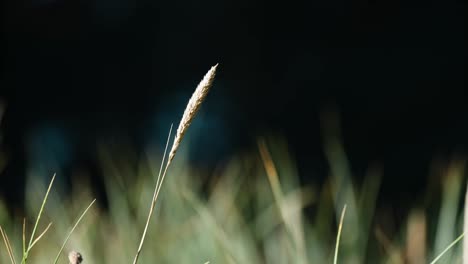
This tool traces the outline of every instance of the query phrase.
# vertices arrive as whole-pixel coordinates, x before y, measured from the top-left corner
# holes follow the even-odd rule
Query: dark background
[[[354,171],[359,175],[373,162],[384,164],[384,189],[389,197],[408,197],[423,188],[432,161],[438,157],[448,158],[465,155],[468,144],[468,109],[464,96],[464,5],[462,1],[338,1],[195,1],[191,3],[179,1],[159,1],[102,0],[90,1],[40,0],[18,1],[7,0],[4,4],[2,23],[2,65],[0,97],[7,106],[1,125],[2,147],[9,158],[7,167],[1,173],[0,195],[12,200],[21,200],[26,169],[41,161],[43,150],[51,151],[66,165],[95,167],[96,142],[128,142],[143,149],[145,145],[164,140],[169,124],[178,120],[197,83],[212,65],[220,63],[214,87],[205,103],[198,127],[192,128],[203,151],[192,155],[194,165],[210,167],[243,150],[253,148],[257,136],[273,133],[284,136],[290,145],[304,181],[322,179],[327,176],[327,164],[324,157],[320,118],[322,111],[335,111],[340,116],[341,136]]]

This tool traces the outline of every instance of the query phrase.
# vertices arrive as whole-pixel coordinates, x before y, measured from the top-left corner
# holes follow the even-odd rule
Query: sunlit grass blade
[[[290,213],[288,215],[288,209],[285,202],[285,197],[281,189],[281,184],[279,178],[278,172],[275,165],[267,146],[264,140],[258,140],[258,146],[261,158],[268,178],[275,202],[278,208],[281,218],[285,224],[286,230],[291,239],[291,241],[295,247],[295,253],[300,260],[299,263],[307,263],[307,257],[305,247],[305,243],[301,228],[302,226],[299,225],[300,222],[291,220]]]
[[[7,251],[8,254],[10,258],[11,262],[11,263],[16,264],[15,258],[14,257],[12,248],[7,235],[3,230],[3,229],[0,225],[0,232],[3,238]]]
[[[468,187],[465,194],[464,214],[464,233],[468,233]],[[466,238],[465,238],[463,242],[463,251],[462,255],[464,263],[467,263],[468,261],[468,242]]]
[[[31,248],[35,245],[48,230],[52,224],[53,223],[49,223],[49,224],[46,228],[34,241],[31,245]]]
[[[22,262],[20,262],[25,264],[27,261],[28,255],[31,248],[34,240],[34,236],[42,214],[44,208],[47,201],[48,196],[50,192],[52,186],[56,176],[55,172],[51,180],[44,198],[34,226],[28,246],[23,255]]]
[[[439,259],[443,257],[446,252],[447,252],[460,241],[463,239],[464,235],[464,233],[462,233],[459,237],[454,240],[451,244],[446,247],[446,249],[441,252],[434,260],[429,263],[431,264],[435,264]]]
[[[94,203],[95,203],[96,199],[94,199],[88,206],[81,215],[78,219],[75,224],[72,228],[68,234],[61,247],[53,263],[55,264],[57,263],[60,256],[71,235],[82,219]]]
[[[23,224],[22,239],[22,243],[23,249],[22,254],[24,255],[26,251],[26,234],[25,236],[26,230],[26,218],[23,218]]]
[[[340,219],[340,223],[339,223],[337,235],[335,248],[334,261],[334,262],[332,263],[337,264],[338,256],[339,246],[341,234],[342,229],[344,220],[344,218],[346,210],[346,204],[345,204],[342,211]]]

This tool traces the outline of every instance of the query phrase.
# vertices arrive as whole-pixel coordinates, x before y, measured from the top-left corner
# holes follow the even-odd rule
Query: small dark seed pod
[[[80,264],[83,260],[82,256],[79,252],[75,251],[71,251],[68,256],[70,263],[71,264]]]

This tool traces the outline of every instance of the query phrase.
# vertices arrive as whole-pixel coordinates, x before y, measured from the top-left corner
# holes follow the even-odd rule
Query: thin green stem
[[[336,242],[335,248],[334,261],[334,262],[332,263],[337,264],[338,259],[338,255],[340,240],[342,230],[344,219],[345,214],[346,210],[346,203],[343,208],[342,212],[338,229],[337,237]]]
[[[140,242],[138,249],[133,261],[133,264],[137,264],[145,239],[146,235],[153,211],[156,204],[158,193],[159,195],[159,186],[163,184],[162,183],[165,174],[167,170],[167,163],[162,179],[161,176],[162,170],[164,167],[165,157],[166,159],[168,147],[172,132],[173,124],[171,124],[163,156],[160,169],[158,175],[157,181],[155,186],[152,200],[150,208],[145,226]]]
[[[462,233],[459,237],[454,240],[447,248],[443,251],[431,262],[430,263],[430,264],[434,264],[449,250],[460,241],[461,241],[464,236],[464,233]]]
[[[95,198],[88,206],[81,215],[78,219],[75,224],[72,228],[68,234],[61,247],[54,261],[54,264],[56,264],[57,263],[61,253],[62,253],[63,250],[71,235],[80,222],[84,216],[95,202],[96,200]]]
[[[23,255],[22,262],[20,263],[25,264],[26,264],[29,252],[31,249],[33,245],[34,237],[36,231],[42,214],[44,208],[49,194],[54,181],[56,176],[55,172],[54,174],[49,185],[46,193],[44,198],[33,229],[30,239],[30,241],[26,250]]]

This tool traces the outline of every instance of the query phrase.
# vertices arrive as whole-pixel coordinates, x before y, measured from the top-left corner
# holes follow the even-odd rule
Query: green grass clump
[[[36,231],[39,224],[46,203],[54,181],[56,175],[54,174],[49,185],[42,202],[39,212],[35,221],[33,229],[30,238],[28,246],[26,248],[26,220],[23,221],[22,246],[22,258],[21,263],[26,264],[30,253],[35,244],[44,236],[49,229],[53,223],[49,223],[42,233],[39,236],[35,237]],[[94,204],[95,200],[94,199],[78,219],[66,238],[58,252],[58,253],[53,263],[56,264],[66,244],[72,233],[75,229],[81,220],[93,204]],[[1,234],[4,240],[8,255],[11,263],[16,264],[16,260],[14,251],[9,240],[8,236],[1,226],[0,227]]]
[[[235,158],[223,167],[207,182],[200,181],[206,173],[186,166],[184,148],[175,162],[163,188],[164,194],[156,206],[154,221],[149,229],[139,263],[187,263],[308,263],[410,263],[409,248],[414,253],[421,252],[426,264],[435,259],[440,263],[460,263],[462,249],[459,243],[453,245],[447,253],[438,259],[437,255],[452,243],[462,231],[460,211],[454,211],[455,225],[440,226],[440,217],[427,217],[448,212],[443,208],[416,208],[418,217],[408,217],[408,226],[403,226],[392,233],[385,233],[385,228],[376,224],[376,211],[368,207],[369,201],[364,201],[378,192],[378,184],[368,182],[376,179],[373,174],[357,188],[352,184],[340,187],[347,193],[353,193],[355,198],[347,203],[346,215],[341,218],[344,203],[334,208],[338,180],[333,175],[321,186],[299,184],[293,160],[287,154],[286,145],[264,141],[264,147],[271,159],[267,164],[258,151]],[[141,228],[147,221],[148,211],[145,207],[153,197],[156,178],[151,176],[158,159],[151,156],[143,160],[102,147],[100,151],[101,166],[106,179],[106,190],[109,202],[108,210],[93,206],[65,247],[66,251],[76,249],[84,256],[86,263],[130,263],[140,240]],[[74,220],[84,201],[93,200],[86,183],[75,183],[72,192],[73,196],[61,199],[52,189],[41,219],[46,223],[53,222],[54,232],[48,232],[30,253],[29,258],[35,263],[51,262]],[[23,217],[14,215],[2,219],[2,224],[9,233],[14,256],[20,254],[22,226],[15,219]],[[461,182],[463,178],[461,167],[457,167],[446,180]],[[36,194],[30,190],[27,200],[31,203],[27,208],[38,208]],[[426,232],[425,239],[417,245],[410,244],[420,232]],[[440,250],[435,250],[440,238],[450,241]],[[0,257],[2,263],[9,261],[7,250],[1,250]],[[442,188],[442,197],[454,194],[448,189]],[[39,184],[30,185],[31,190],[42,190]],[[339,237],[337,226],[341,221],[343,228]],[[460,199],[447,199],[454,202],[458,208]],[[38,223],[38,230],[44,229],[45,225]],[[304,210],[313,211],[312,215],[306,215]],[[356,217],[359,221],[353,222],[350,217]],[[352,192],[346,188],[355,188]],[[442,202],[440,206],[449,206]],[[339,238],[339,255],[337,244]]]

